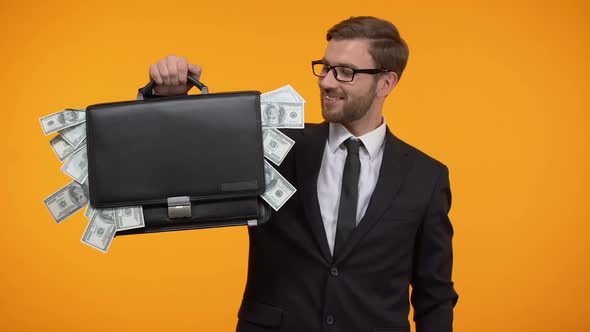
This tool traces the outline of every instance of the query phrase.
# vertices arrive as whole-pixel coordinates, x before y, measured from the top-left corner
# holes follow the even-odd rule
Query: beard
[[[346,124],[356,121],[364,117],[369,111],[374,101],[377,94],[376,89],[376,81],[365,94],[359,96],[351,97],[342,91],[337,91],[337,89],[328,89],[322,90],[320,94],[322,111],[322,116],[326,121],[335,123]],[[324,100],[325,96],[333,94],[344,97],[343,101],[344,101],[343,105],[325,105]],[[341,107],[341,110],[337,111],[331,111],[330,109],[335,107]]]

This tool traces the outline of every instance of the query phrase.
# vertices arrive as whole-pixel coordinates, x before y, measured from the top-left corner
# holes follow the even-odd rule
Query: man
[[[284,108],[280,105],[271,104],[267,104],[263,110],[264,122],[265,126],[274,127],[282,126],[284,121],[285,116],[285,112]]]
[[[75,203],[75,205],[79,206],[83,206],[87,204],[88,203],[88,199],[84,189],[84,187],[74,186],[70,186],[68,190],[68,194],[71,201]],[[60,205],[66,206],[68,204],[64,202],[62,202],[64,203],[60,202]]]
[[[77,121],[78,119],[78,113],[74,110],[70,110],[68,109],[59,114],[58,119],[58,120],[60,124],[72,123]]]
[[[337,24],[327,32],[328,44],[322,59],[313,62],[313,72],[318,78],[323,116],[328,123],[306,125],[305,130],[283,130],[296,141],[295,147],[278,169],[299,191],[263,226],[249,228],[250,250],[247,283],[236,329],[243,332],[268,331],[308,332],[313,331],[409,331],[408,315],[409,311],[408,290],[412,286],[411,302],[415,310],[414,319],[419,332],[452,331],[453,308],[458,298],[451,280],[453,231],[448,215],[451,199],[447,167],[395,137],[386,126],[382,115],[384,100],[397,84],[407,62],[408,48],[392,23],[372,17],[353,17]],[[187,72],[199,78],[201,69],[182,58],[169,56],[150,67],[150,76],[157,82],[156,93],[162,95],[185,94],[189,87],[185,85]]]
[[[268,168],[265,168],[264,170],[265,182],[267,191],[268,190],[271,188],[273,188],[276,184],[278,180]]]

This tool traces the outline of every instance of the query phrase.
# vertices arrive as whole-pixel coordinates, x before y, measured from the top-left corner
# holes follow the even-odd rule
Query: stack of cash
[[[49,142],[57,157],[63,163],[61,169],[66,174],[71,177],[72,181],[45,199],[44,203],[53,218],[58,224],[86,206],[85,216],[90,220],[80,242],[106,253],[117,231],[145,227],[142,206],[132,206],[116,208],[96,209],[89,204],[88,179],[88,163],[86,145],[86,116],[85,109],[66,109],[40,118],[41,126],[45,135],[57,133]],[[304,129],[304,108],[305,100],[289,85],[278,89],[261,95],[261,102],[264,154],[265,158],[276,165],[280,165],[293,146],[295,142],[277,128]],[[295,187],[286,180],[269,162],[265,161],[264,167],[266,190],[261,197],[277,212],[296,191]]]
[[[304,107],[305,101],[289,84],[278,89],[265,93],[261,95],[261,116],[262,120],[264,153],[265,158],[278,166],[280,165],[295,143],[291,138],[276,129],[280,128],[299,129],[304,129]],[[291,184],[269,163],[265,161],[265,173],[266,191],[261,197],[277,212],[296,191],[295,187]]]
[[[57,135],[50,140],[50,144],[59,160],[63,162],[61,170],[74,180],[43,200],[51,215],[58,224],[85,206],[88,206],[85,215],[90,220],[82,237],[81,242],[106,253],[111,243],[116,231],[144,227],[145,223],[141,206],[116,208],[117,209],[93,209],[89,204],[88,181],[88,164],[85,140],[86,140],[85,109],[67,109],[44,117],[40,119],[43,131],[46,136],[57,132]]]

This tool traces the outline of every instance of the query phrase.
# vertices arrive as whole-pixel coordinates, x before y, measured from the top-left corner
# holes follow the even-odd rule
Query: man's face
[[[273,176],[272,173],[265,168],[265,173],[264,171],[265,178],[265,182],[267,186],[270,186],[273,180]]]
[[[276,106],[272,105],[271,106],[267,111],[268,121],[271,124],[278,124],[279,122],[279,110]]]
[[[68,122],[72,122],[76,120],[77,118],[77,114],[75,112],[71,111],[65,111],[64,113],[64,117],[67,123]]]
[[[83,189],[77,187],[73,187],[71,191],[70,192],[71,195],[73,200],[74,200],[79,204],[83,204],[86,200],[87,199]]]
[[[355,74],[353,81],[345,83],[337,81],[332,70],[323,78],[319,78],[319,82],[322,110],[322,115],[326,121],[346,124],[363,118],[371,109],[376,96],[377,84],[377,78],[375,75],[359,74]],[[329,65],[339,65],[346,66],[357,69],[372,69],[377,67],[368,51],[369,49],[369,41],[362,39],[355,39],[353,40],[332,40],[328,43],[323,60]]]

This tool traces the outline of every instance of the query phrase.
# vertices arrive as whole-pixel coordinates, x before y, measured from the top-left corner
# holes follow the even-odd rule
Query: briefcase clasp
[[[170,219],[189,218],[191,217],[191,204],[189,196],[181,196],[177,197],[171,197],[167,198],[168,206],[168,216]]]

